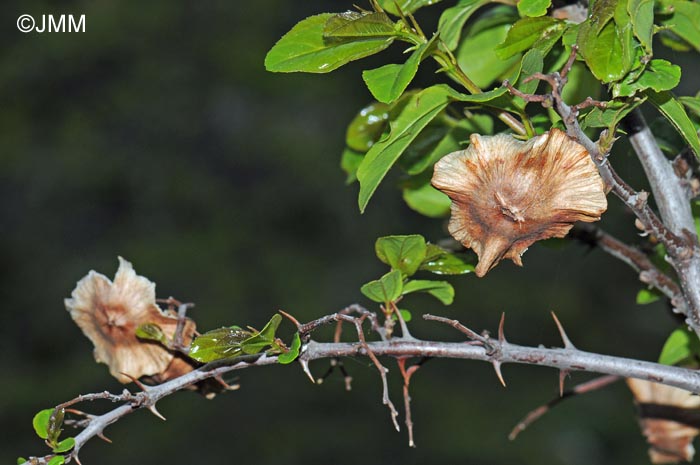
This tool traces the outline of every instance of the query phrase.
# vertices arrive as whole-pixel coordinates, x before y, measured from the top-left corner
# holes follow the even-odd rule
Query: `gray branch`
[[[512,363],[550,367],[566,372],[579,371],[642,379],[681,388],[693,392],[700,392],[700,371],[631,359],[582,351],[569,344],[567,348],[528,347],[510,343],[503,337],[493,339],[479,335],[476,341],[454,342],[438,342],[396,338],[386,341],[343,343],[318,342],[311,340],[304,345],[298,361],[302,367],[307,367],[310,361],[341,357],[362,357],[381,356],[397,358],[446,358],[484,361],[492,364],[500,374],[501,364]],[[88,424],[75,438],[75,447],[66,457],[66,462],[77,460],[79,452],[93,437],[103,437],[105,428],[137,410],[145,408],[160,417],[155,407],[158,401],[195,383],[241,369],[277,364],[277,357],[257,354],[213,362],[177,378],[153,387],[144,387],[145,391],[134,394],[125,390],[121,395],[104,393],[94,396],[83,396],[84,401],[105,398],[123,404],[102,415],[90,416]],[[46,465],[53,455],[33,457],[25,464]]]

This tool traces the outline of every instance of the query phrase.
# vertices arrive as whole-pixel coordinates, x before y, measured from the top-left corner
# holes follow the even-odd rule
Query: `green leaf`
[[[695,333],[684,326],[673,331],[665,343],[661,352],[659,359],[659,363],[667,365],[675,365],[699,354],[700,354],[700,341]]]
[[[73,437],[69,437],[59,442],[52,450],[55,453],[62,453],[67,452],[72,449],[75,445],[75,440]]]
[[[301,346],[301,342],[299,333],[298,332],[294,334],[291,346],[288,352],[280,354],[278,357],[278,362],[281,364],[288,364],[294,361],[299,355],[300,350]]]
[[[518,11],[521,16],[533,17],[537,17],[545,15],[548,9],[551,5],[551,0],[518,0],[517,7]]]
[[[524,55],[521,65],[520,75],[517,81],[521,82],[536,73],[542,72],[544,64],[544,57],[541,50],[533,48]],[[540,81],[534,78],[532,81],[518,86],[519,90],[527,94],[531,94],[535,93]]]
[[[652,40],[654,24],[654,0],[627,0],[627,11],[630,16],[634,34],[639,41],[648,56],[652,56]]]
[[[364,157],[364,153],[357,152],[347,147],[343,152],[341,156],[341,162],[340,164],[341,168],[347,175],[345,183],[349,185],[357,180],[356,172]]]
[[[401,64],[388,64],[376,69],[363,71],[362,76],[368,88],[377,101],[385,103],[391,103],[401,96],[414,77],[425,52],[430,45],[426,43],[418,47],[411,55],[405,63]]]
[[[57,455],[53,457],[48,461],[47,465],[63,465],[65,462],[65,456],[61,455]]]
[[[323,30],[323,39],[385,38],[394,36],[398,33],[394,23],[384,12],[354,11],[349,11],[331,16],[325,23]]]
[[[641,289],[638,293],[636,297],[636,303],[640,305],[644,305],[652,303],[658,301],[660,297],[659,293],[649,289]]]
[[[366,155],[357,171],[357,176],[360,183],[360,190],[358,202],[360,211],[363,212],[377,188],[390,169],[409,145],[418,135],[448,104],[450,100],[450,93],[447,86],[439,85],[428,88],[409,97],[399,115],[391,123],[391,130],[388,136],[373,145]]]
[[[155,341],[160,343],[165,346],[168,346],[169,342],[167,337],[163,332],[161,327],[155,323],[147,323],[142,325],[137,328],[135,333],[136,337],[142,339]]]
[[[624,117],[635,108],[645,101],[646,98],[625,99],[609,101],[605,109],[593,108],[585,117],[582,124],[582,128],[603,127],[608,128],[612,134],[614,129]]]
[[[415,292],[425,292],[433,296],[445,305],[450,305],[454,299],[454,289],[451,284],[445,281],[419,280],[410,280],[404,284],[403,295]]]
[[[687,96],[682,96],[677,98],[683,105],[696,115],[700,117],[700,97],[698,96],[693,97]]]
[[[268,53],[265,59],[265,66],[268,71],[275,72],[297,72],[326,73],[332,71],[349,62],[375,54],[385,49],[393,42],[393,38],[370,38],[349,41],[327,40],[323,37],[324,29],[328,20],[337,15],[326,13],[306,18],[296,25],[276,43]]]
[[[195,338],[191,345],[189,356],[195,360],[203,363],[207,363],[216,360],[239,356],[243,353],[241,345],[243,341],[251,337],[252,333],[237,326],[224,327],[209,331]]]
[[[438,275],[459,275],[473,272],[475,267],[474,258],[465,254],[458,254],[452,253],[434,244],[428,244],[426,257],[419,269],[431,272]]]
[[[495,52],[498,57],[502,59],[506,59],[531,48],[538,42],[549,44],[543,47],[544,51],[549,51],[551,47],[562,35],[566,27],[566,22],[546,16],[544,17],[527,17],[519,20],[510,28],[504,41],[496,47]]]
[[[438,34],[449,50],[453,50],[458,46],[462,31],[466,22],[476,10],[489,2],[489,0],[460,0],[456,6],[444,10],[440,17],[438,25]]]
[[[407,323],[411,321],[412,319],[412,315],[410,311],[405,309],[399,309],[399,313],[400,313],[403,320]],[[394,314],[393,313],[392,318],[392,319],[396,320],[398,319],[396,315]]]
[[[389,120],[389,106],[383,103],[373,102],[362,109],[353,119],[348,126],[346,134],[346,143],[349,148],[357,152],[365,153],[370,149],[372,145],[378,141],[386,128]]]
[[[382,276],[379,280],[375,280],[365,284],[361,288],[361,292],[367,297],[375,302],[387,304],[399,298],[403,290],[403,280],[401,271],[397,270],[394,270]]]
[[[681,68],[665,60],[659,59],[655,59],[650,61],[645,70],[637,76],[628,76],[625,80],[613,86],[613,98],[631,96],[637,92],[646,89],[652,89],[657,92],[666,90],[670,90],[676,87],[680,81],[681,73]]]
[[[685,41],[698,51],[700,51],[700,3],[692,1],[680,0],[660,0],[659,4],[666,14],[660,15],[660,24],[669,28],[672,33]]]
[[[378,258],[384,263],[390,265],[393,269],[401,271],[404,275],[409,276],[414,274],[426,256],[427,246],[424,238],[420,235],[396,235],[381,237],[375,242],[375,251]]]
[[[457,52],[457,62],[462,69],[476,85],[483,89],[488,87],[496,80],[500,80],[518,63],[518,57],[513,57],[503,60],[497,56],[495,50],[498,45],[504,41],[512,24],[517,18],[513,13],[513,9],[506,7],[497,7],[490,10],[467,28],[465,36],[460,45]]]
[[[667,91],[657,93],[649,89],[643,92],[648,97],[650,102],[655,105],[664,116],[676,129],[681,135],[697,156],[700,156],[700,141],[694,126],[687,114],[683,106],[675,98],[671,92]]]
[[[450,212],[451,201],[447,195],[436,189],[427,181],[417,186],[410,184],[402,189],[402,196],[407,205],[412,209],[425,216],[432,218],[442,218],[448,216]]]
[[[52,414],[54,410],[52,407],[48,409],[44,409],[38,412],[33,418],[33,427],[37,435],[42,439],[48,439],[48,435],[49,421]]]
[[[452,119],[443,114],[445,122],[437,119],[423,130],[417,138],[409,146],[402,155],[399,162],[408,175],[416,175],[422,173],[431,168],[440,159],[450,153],[463,148],[467,144],[471,133],[488,134],[493,132],[493,118],[486,114],[475,114],[459,120],[455,123]],[[415,187],[421,183],[411,183],[411,187]]]
[[[399,11],[396,7],[397,3],[401,11],[405,14],[414,12],[420,8],[438,3],[441,0],[378,0],[379,5],[388,12],[395,15],[399,15]]]
[[[630,71],[634,62],[636,45],[633,34],[633,28],[626,7],[626,3],[621,0],[597,0],[594,5],[589,19],[580,24],[577,42],[580,46],[580,52],[593,74],[601,81],[607,83],[620,80]]]
[[[279,314],[275,314],[260,332],[255,333],[250,337],[244,340],[241,344],[241,348],[244,353],[250,355],[258,353],[262,351],[274,342],[276,332],[282,320],[282,316]]]
[[[18,457],[16,461],[17,463],[17,465],[21,465],[28,461],[26,459],[22,457]]]

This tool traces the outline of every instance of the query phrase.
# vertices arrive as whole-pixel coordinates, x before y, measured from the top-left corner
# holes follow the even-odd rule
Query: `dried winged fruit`
[[[692,461],[694,455],[693,440],[700,432],[697,426],[700,403],[700,397],[688,391],[673,387],[647,381],[634,379],[626,379],[627,383],[634,396],[638,409],[639,420],[642,431],[650,445],[649,454],[652,463],[658,464],[667,463],[676,463],[682,461]]]
[[[592,222],[598,220],[607,207],[604,184],[586,149],[557,128],[523,143],[510,135],[482,136],[473,133],[468,149],[446,155],[435,166],[432,184],[451,198],[451,217],[448,228],[451,235],[465,246],[474,250],[480,258],[475,273],[481,277],[503,259],[510,259],[522,267],[521,256],[535,241],[553,237],[564,237],[576,221]]]
[[[126,383],[143,376],[149,376],[156,380],[163,381],[192,370],[192,365],[172,353],[158,343],[138,339],[135,334],[137,327],[149,323],[156,323],[168,338],[173,338],[177,324],[177,317],[165,312],[155,303],[155,284],[144,277],[137,275],[129,262],[119,256],[119,266],[113,282],[103,275],[92,271],[78,282],[70,298],[65,300],[65,305],[74,320],[84,333],[94,344],[94,354],[96,361],[107,364],[111,374],[121,382]],[[195,323],[187,318],[183,333],[184,344],[190,344],[195,330]]]

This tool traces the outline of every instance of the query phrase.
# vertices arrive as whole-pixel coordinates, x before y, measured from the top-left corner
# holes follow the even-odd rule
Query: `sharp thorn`
[[[78,465],[82,465],[82,463],[80,461],[77,453],[73,453],[72,457]]]
[[[105,436],[104,433],[101,432],[97,434],[97,437],[101,439],[106,442],[111,444],[112,442],[112,440]]]
[[[309,362],[306,360],[299,360],[300,363],[304,372],[313,384],[317,384],[316,379],[315,379],[310,371],[309,366]]]
[[[496,373],[497,377],[503,386],[504,387],[506,387],[506,383],[503,377],[501,370],[501,362],[497,361],[492,361],[492,364]]]
[[[565,348],[568,349],[576,350],[576,348],[570,340],[567,335],[562,325],[555,314],[552,310],[551,314],[556,324],[561,337]]]
[[[148,391],[148,387],[141,382],[136,378],[126,373],[120,372],[123,375],[127,377],[134,383],[144,392]]]
[[[301,324],[297,319],[290,314],[282,310],[278,310],[278,313],[290,320],[297,328],[298,329],[300,329],[302,325]]]
[[[559,373],[559,389],[560,397],[563,397],[564,390],[564,386],[565,378],[568,377],[570,372],[567,370],[560,370]]]
[[[506,341],[504,334],[504,332],[505,312],[502,312],[501,318],[499,323],[498,332],[498,339],[501,344],[505,343]]]
[[[166,421],[166,418],[156,409],[155,405],[152,405],[146,408],[154,415],[160,419],[164,421]]]

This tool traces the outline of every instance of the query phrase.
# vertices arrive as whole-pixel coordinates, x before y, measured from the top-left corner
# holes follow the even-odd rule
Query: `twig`
[[[658,290],[670,299],[671,303],[677,312],[686,314],[687,310],[682,292],[677,283],[653,264],[646,254],[637,248],[621,242],[613,236],[594,225],[581,223],[576,225],[572,230],[570,236],[589,244],[593,244],[601,248],[605,252],[627,264],[639,273],[640,281]]]
[[[518,435],[559,403],[573,396],[590,392],[600,389],[621,379],[619,376],[610,375],[606,375],[575,386],[573,389],[565,391],[558,397],[552,399],[546,403],[529,412],[513,429],[508,436],[509,440],[514,440]]]
[[[581,106],[570,106],[564,102],[561,93],[567,82],[568,73],[575,59],[578,47],[572,45],[572,52],[567,63],[561,71],[549,74],[535,73],[529,79],[539,79],[549,83],[551,88],[550,97],[543,102],[541,95],[531,95],[515,92],[509,83],[504,83],[509,90],[527,101],[534,101],[553,105],[565,124],[569,136],[584,146],[597,166],[603,181],[624,204],[633,211],[646,231],[657,237],[666,247],[670,262],[680,278],[688,317],[686,321],[696,332],[700,333],[700,269],[700,254],[698,250],[697,239],[693,231],[687,229],[687,218],[680,222],[681,229],[675,230],[668,228],[648,205],[648,194],[642,191],[637,192],[630,186],[614,171],[607,158],[608,153],[603,153],[600,146],[591,140],[582,130],[578,122],[578,110]]]
[[[562,370],[591,372],[652,381],[700,393],[700,371],[631,359],[587,352],[576,349],[566,349],[523,346],[486,338],[468,329],[470,337],[476,336],[476,344],[461,342],[452,343],[415,340],[367,341],[358,333],[364,341],[352,343],[326,343],[309,340],[299,357],[300,363],[329,358],[366,356],[377,362],[380,356],[399,358],[447,358],[477,360],[489,362],[510,363],[545,366]],[[154,407],[159,400],[200,381],[221,376],[232,371],[275,364],[278,357],[256,354],[213,362],[157,386],[147,387],[145,391],[132,395],[133,399],[126,398],[122,404],[105,414],[92,417],[87,427],[75,437],[75,447],[66,457],[66,462],[77,458],[80,451],[90,439],[103,434],[105,428],[139,409]],[[335,321],[340,318],[355,322],[358,318],[336,313],[318,320]],[[466,327],[457,321],[439,317],[429,317],[433,320],[447,322],[462,331]],[[46,465],[53,454],[42,457],[32,457],[33,464]],[[383,381],[386,387],[386,371]]]

